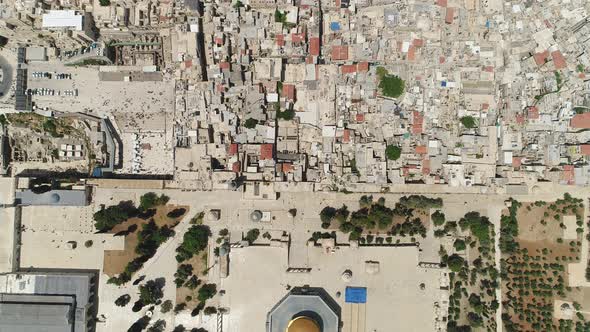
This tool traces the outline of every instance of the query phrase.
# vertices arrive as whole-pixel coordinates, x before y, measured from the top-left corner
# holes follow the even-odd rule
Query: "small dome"
[[[261,220],[263,216],[261,211],[257,210],[254,210],[250,215],[251,222],[252,221],[257,222]]]
[[[320,328],[314,320],[310,318],[305,316],[301,316],[291,320],[287,328],[286,332],[320,332]]]
[[[352,272],[350,270],[346,270],[342,273],[341,277],[344,282],[349,282],[352,278]]]
[[[207,217],[208,221],[218,221],[220,218],[220,211],[218,210],[211,210],[207,213]]]
[[[59,202],[61,198],[59,194],[55,193],[52,193],[50,197],[50,202],[53,203],[57,203]]]

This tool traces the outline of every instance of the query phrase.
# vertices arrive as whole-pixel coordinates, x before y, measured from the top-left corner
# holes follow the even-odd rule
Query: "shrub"
[[[209,306],[204,309],[204,314],[209,315],[215,314],[217,313],[217,309],[215,307]]]
[[[167,217],[173,219],[178,218],[180,217],[186,213],[186,209],[182,208],[177,208],[179,209],[175,209],[167,213]]]
[[[466,249],[466,246],[465,241],[464,241],[460,239],[456,239],[454,243],[454,247],[456,251],[462,251]]]
[[[165,300],[161,305],[161,313],[167,313],[171,310],[172,310],[173,305],[171,300]]]
[[[249,230],[244,238],[247,241],[251,244],[257,240],[260,234],[260,233],[259,229],[255,228],[250,230]]]
[[[125,294],[123,295],[122,295],[115,300],[115,305],[122,307],[126,306],[130,301],[131,297],[129,294]]]

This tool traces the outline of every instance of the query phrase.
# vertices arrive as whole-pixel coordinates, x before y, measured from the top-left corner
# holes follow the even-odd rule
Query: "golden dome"
[[[320,329],[317,323],[309,317],[301,316],[291,320],[287,328],[286,332],[320,332]]]

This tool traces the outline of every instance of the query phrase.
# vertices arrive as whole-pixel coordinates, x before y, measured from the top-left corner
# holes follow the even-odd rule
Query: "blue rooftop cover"
[[[442,87],[446,87],[447,83],[446,81],[442,81],[441,84]]]
[[[348,303],[366,303],[367,293],[366,288],[362,287],[347,287],[345,291],[345,302]]]
[[[340,30],[340,26],[339,22],[331,22],[330,25],[330,29],[333,31],[338,31]]]

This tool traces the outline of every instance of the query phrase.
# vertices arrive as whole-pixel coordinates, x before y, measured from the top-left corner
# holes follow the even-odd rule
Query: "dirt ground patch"
[[[194,256],[187,261],[183,262],[177,265],[184,264],[189,264],[193,266],[193,274],[196,275],[201,282],[200,285],[207,283],[207,275],[204,273],[207,269],[207,256],[206,252],[204,252]],[[187,310],[192,310],[196,307],[198,303],[197,296],[199,287],[193,290],[186,287],[177,288],[176,295],[176,303],[187,303]],[[191,301],[186,301],[187,296],[193,297]]]
[[[574,200],[570,198],[553,202],[522,203],[515,214],[518,225],[518,235],[515,239],[519,248],[511,254],[503,253],[503,258],[506,262],[506,272],[507,276],[502,279],[502,288],[503,298],[507,305],[503,305],[503,313],[508,315],[509,319],[503,321],[504,325],[521,331],[562,330],[562,322],[557,320],[553,315],[553,300],[575,301],[580,302],[584,297],[583,291],[567,286],[569,264],[580,262],[581,252],[582,236],[579,232],[575,239],[569,240],[563,239],[563,216],[575,215],[578,219],[582,220],[583,207],[580,202]],[[503,214],[507,216],[511,213],[506,209]]]
[[[519,222],[519,235],[517,239],[527,241],[542,241],[544,240],[555,241],[562,236],[562,230],[560,226],[563,215],[559,212],[552,211],[547,205],[543,206],[535,206],[534,203],[522,203],[522,207],[518,210],[517,218]]]
[[[142,219],[137,217],[131,218],[122,223],[115,226],[109,233],[115,234],[127,231],[131,231],[126,235],[121,235],[125,237],[125,250],[106,250],[104,256],[103,269],[104,273],[111,277],[119,274],[123,272],[128,263],[139,256],[135,251],[138,241],[138,234],[144,224],[146,224],[152,219],[160,227],[167,226],[172,228],[178,224],[182,218],[188,211],[188,206],[166,205],[157,208],[155,213],[152,218]],[[170,218],[166,216],[170,211],[183,208],[185,212],[182,216],[175,218]]]

